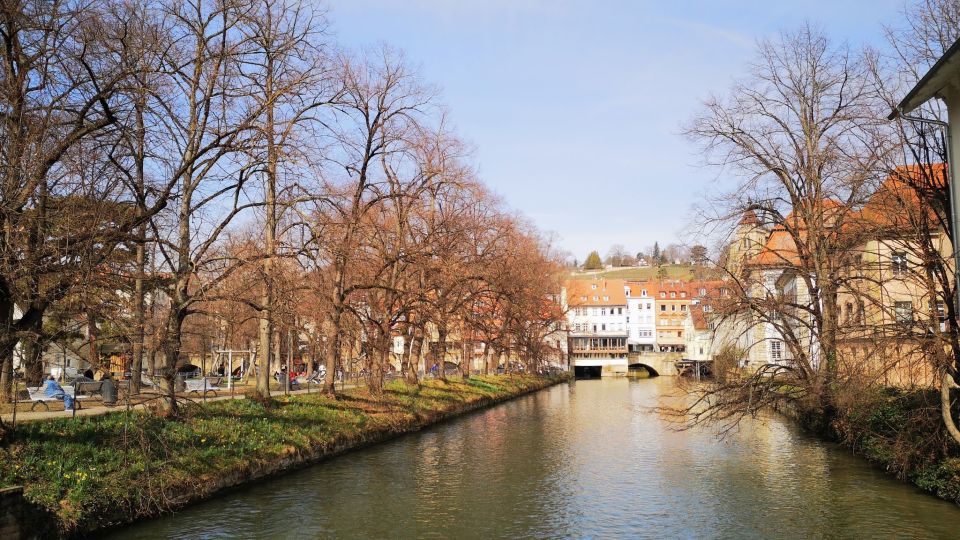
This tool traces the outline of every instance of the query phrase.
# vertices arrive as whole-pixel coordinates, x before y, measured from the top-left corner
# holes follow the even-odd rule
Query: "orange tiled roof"
[[[886,229],[909,228],[918,215],[910,210],[919,210],[925,203],[920,196],[923,192],[943,189],[947,182],[946,169],[943,164],[899,166],[891,173],[860,210],[849,209],[851,216],[842,224],[842,233],[849,235],[878,232]],[[789,225],[801,239],[807,232],[802,221],[792,211],[783,222],[773,228],[760,252],[746,263],[751,266],[782,266],[799,265],[800,261],[796,244],[788,228]],[[831,218],[829,211],[848,207],[835,199],[823,199],[827,219]]]
[[[643,281],[625,281],[625,285],[630,288],[630,298],[642,298],[641,292],[646,289],[648,298],[654,298],[658,290],[659,290],[657,282],[650,280],[645,280]]]
[[[570,280],[566,282],[568,304],[573,307],[593,306],[626,305],[626,299],[624,287],[626,281],[618,279],[585,279],[583,280]]]
[[[746,263],[750,266],[782,266],[799,265],[800,261],[796,244],[793,237],[786,228],[778,225],[769,235],[763,247],[758,254]]]
[[[946,170],[944,164],[934,164],[923,167],[916,165],[898,167],[887,178],[870,198],[858,214],[855,222],[861,229],[872,230],[887,228],[911,228],[911,219],[918,217],[915,212],[924,204],[919,193],[946,188],[947,183]]]

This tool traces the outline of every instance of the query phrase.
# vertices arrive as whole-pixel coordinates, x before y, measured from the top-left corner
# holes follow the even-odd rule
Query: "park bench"
[[[217,395],[217,391],[222,389],[218,386],[221,378],[210,379],[203,377],[202,378],[190,379],[186,379],[184,382],[187,393],[199,393],[203,395],[210,392],[215,396]]]
[[[141,375],[141,388],[148,388],[152,390],[160,391],[160,387],[158,383],[152,380],[146,373]]]
[[[103,381],[83,381],[81,382],[75,382],[74,385],[75,391],[78,397],[83,398],[88,398],[93,397],[96,395],[102,395],[102,389]]]
[[[27,387],[27,391],[31,401],[31,411],[34,410],[37,404],[43,404],[45,410],[49,411],[49,402],[57,402],[62,401],[62,398],[56,398],[45,395],[43,387]],[[74,386],[62,386],[64,393],[73,397],[75,408],[80,409],[82,408],[80,401],[84,399],[88,399],[90,396],[81,395],[77,397]]]

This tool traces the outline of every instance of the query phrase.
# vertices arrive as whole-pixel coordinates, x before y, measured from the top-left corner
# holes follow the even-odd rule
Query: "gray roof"
[[[960,39],[952,45],[934,65],[907,94],[901,101],[895,110],[888,117],[893,120],[898,114],[907,114],[914,110],[930,99],[939,96],[941,91],[953,81],[960,77]]]

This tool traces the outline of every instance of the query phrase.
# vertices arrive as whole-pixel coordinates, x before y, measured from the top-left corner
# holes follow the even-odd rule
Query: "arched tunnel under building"
[[[596,378],[600,378],[602,374],[602,366],[574,366],[574,372],[575,378],[583,379]]]

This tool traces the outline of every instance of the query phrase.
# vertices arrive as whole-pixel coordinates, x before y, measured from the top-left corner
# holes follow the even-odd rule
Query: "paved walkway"
[[[43,409],[42,405],[38,405],[34,411],[30,411],[31,401],[22,401],[17,404],[16,423],[48,420],[58,418],[62,418],[104,415],[111,412],[121,412],[125,410],[126,406],[125,402],[118,402],[117,406],[109,407],[104,405],[98,400],[91,403],[82,400],[81,408],[74,411],[48,411]],[[222,393],[215,397],[206,397],[206,402],[218,401],[234,399],[245,399],[245,394],[237,393],[233,395]],[[312,393],[318,393],[319,387],[314,387],[288,392],[292,395]],[[197,403],[205,402],[202,397],[180,395],[179,400]],[[12,423],[14,419],[14,412],[0,415],[4,423]],[[147,404],[139,403],[130,405],[130,409],[144,409]],[[343,387],[337,384],[337,389],[345,388],[347,389],[356,387],[357,383],[348,383]],[[283,390],[270,390],[273,396],[283,395]],[[157,393],[143,392],[141,396],[153,396]],[[225,388],[220,392],[227,392]]]

